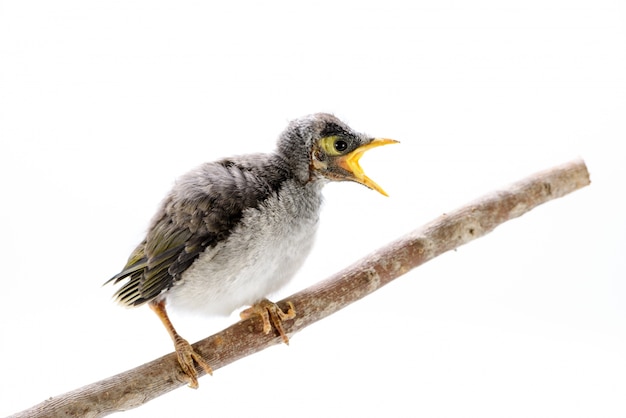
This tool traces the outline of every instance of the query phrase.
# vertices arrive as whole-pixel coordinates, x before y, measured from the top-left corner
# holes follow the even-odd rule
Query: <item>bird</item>
[[[244,319],[260,314],[266,335],[274,328],[284,343],[290,342],[281,323],[296,317],[296,308],[289,301],[285,310],[267,299],[268,295],[283,287],[295,274],[311,251],[319,221],[323,186],[333,181],[350,181],[358,183],[387,196],[384,190],[364,173],[358,161],[366,151],[380,146],[399,142],[391,139],[372,137],[354,130],[331,113],[316,113],[292,120],[278,137],[274,152],[241,155],[202,164],[179,178],[161,203],[150,223],[145,237],[132,253],[123,269],[105,283],[121,284],[113,297],[122,305],[132,307],[147,305],[156,313],[172,339],[180,366],[190,387],[198,388],[196,364],[208,374],[212,374],[212,368],[175,329],[167,313],[166,306],[208,315],[228,315],[240,307],[249,306],[239,314]]]

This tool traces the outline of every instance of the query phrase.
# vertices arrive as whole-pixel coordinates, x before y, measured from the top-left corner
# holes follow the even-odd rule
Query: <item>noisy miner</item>
[[[386,195],[382,188],[364,174],[358,162],[365,151],[376,147],[397,142],[391,139],[375,138],[356,132],[331,114],[318,113],[292,121],[278,139],[274,153],[243,155],[203,164],[180,178],[161,204],[149,227],[146,238],[135,249],[122,271],[106,282],[125,282],[114,295],[120,303],[127,306],[139,306],[147,303],[162,321],[174,343],[178,360],[192,387],[199,386],[194,362],[211,375],[211,366],[178,334],[167,315],[166,305],[211,315],[228,315],[240,306],[252,305],[240,314],[243,319],[259,314],[263,321],[263,330],[267,335],[273,326],[286,344],[288,340],[281,321],[294,318],[296,313],[292,303],[285,312],[265,297],[287,283],[301,266],[312,247],[319,217],[323,186],[330,181],[354,181]]]

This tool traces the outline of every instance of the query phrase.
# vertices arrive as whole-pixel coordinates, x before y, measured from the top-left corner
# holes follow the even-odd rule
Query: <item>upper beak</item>
[[[373,148],[389,144],[398,143],[396,140],[383,138],[376,138],[368,143],[357,148],[348,154],[337,159],[336,164],[340,167],[347,171],[352,175],[350,179],[355,181],[377,191],[385,196],[389,195],[376,183],[368,177],[365,174],[359,163],[359,160],[365,152]]]

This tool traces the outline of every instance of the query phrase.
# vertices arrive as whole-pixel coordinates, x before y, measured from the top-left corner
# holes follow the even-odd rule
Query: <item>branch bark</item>
[[[575,160],[532,175],[501,190],[493,192],[452,212],[445,214],[378,250],[329,278],[278,303],[286,308],[286,301],[292,301],[297,311],[296,320],[284,322],[285,331],[291,335],[377,290],[394,279],[441,254],[454,249],[486,234],[502,223],[520,216],[541,204],[568,194],[591,183],[583,160]],[[11,417],[101,417],[112,413],[137,407],[157,397],[186,384],[175,355],[172,353],[133,369],[47,400]],[[215,371],[235,361],[281,342],[279,336],[263,334],[260,320],[255,317],[239,322],[220,332],[194,344],[196,351],[204,357]]]

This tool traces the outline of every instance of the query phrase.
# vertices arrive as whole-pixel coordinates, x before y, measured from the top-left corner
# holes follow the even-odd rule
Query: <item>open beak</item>
[[[364,145],[363,145],[346,155],[338,158],[335,164],[350,173],[351,175],[349,179],[357,182],[369,188],[377,191],[385,196],[388,196],[386,192],[376,183],[368,177],[365,174],[359,163],[360,159],[365,152],[373,148],[389,144],[398,143],[399,141],[383,138],[376,138],[369,143]]]

